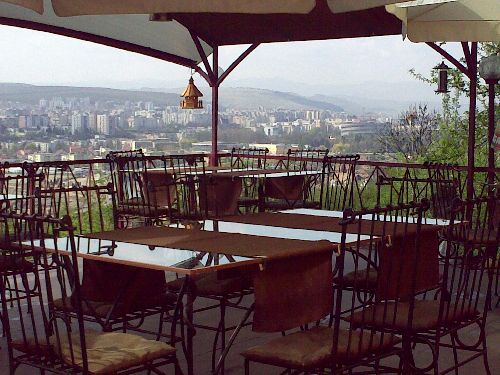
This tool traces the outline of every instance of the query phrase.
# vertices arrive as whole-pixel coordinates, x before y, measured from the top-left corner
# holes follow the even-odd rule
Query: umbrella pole
[[[218,96],[219,92],[219,88],[218,57],[218,48],[216,45],[213,49],[213,62],[212,67],[213,75],[211,84],[212,92],[212,124],[211,145],[211,149],[210,166],[218,166],[218,129],[219,119],[218,108],[219,100]]]
[[[212,46],[213,53],[212,54],[212,66],[208,63],[208,58],[201,44],[200,39],[194,32],[190,31],[191,36],[204,65],[206,72],[204,72],[197,64],[194,68],[208,83],[212,90],[212,123],[211,146],[211,151],[209,160],[211,166],[218,166],[218,135],[219,115],[218,111],[219,107],[219,86],[236,67],[252,52],[259,46],[259,43],[255,43],[251,45],[235,60],[231,64],[221,75],[219,75],[218,54],[218,46]]]
[[[469,122],[468,137],[468,153],[467,176],[467,183],[466,187],[467,199],[473,199],[474,195],[474,183],[475,161],[475,143],[476,121],[477,93],[477,42],[471,43],[470,50],[468,43],[464,42],[462,44],[469,74],[470,84]],[[467,213],[467,217],[469,217],[471,213]]]
[[[499,82],[495,81],[488,81],[488,92],[489,96],[488,107],[488,180],[489,190],[488,188],[489,195],[493,195],[494,192],[495,174],[494,170],[495,166],[495,146],[493,143],[495,132],[495,85]]]

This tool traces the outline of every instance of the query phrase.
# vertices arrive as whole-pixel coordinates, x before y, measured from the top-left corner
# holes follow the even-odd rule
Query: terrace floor
[[[225,373],[229,375],[243,374],[243,361],[239,353],[246,348],[265,342],[274,336],[253,333],[250,327],[246,327],[240,333],[226,361]],[[500,307],[490,312],[488,320],[487,337],[489,352],[489,362],[493,375],[500,375]],[[198,330],[194,340],[195,348],[195,374],[210,374],[211,358],[211,352],[213,333],[203,330]],[[485,374],[483,363],[481,359],[476,359],[462,368],[459,374],[472,374],[476,375]],[[8,374],[8,364],[5,338],[0,338],[0,375]],[[197,314],[195,318],[198,322],[215,324],[217,320],[217,309],[212,311]],[[265,374],[280,374],[280,369],[252,364],[251,373],[256,375]],[[445,366],[453,361],[452,351],[441,351],[440,362]],[[228,324],[239,322],[242,311],[230,310],[228,316]],[[478,336],[476,327],[471,327],[462,337],[472,340]],[[16,373],[20,375],[30,375],[34,373],[32,369],[20,367]],[[417,358],[422,360],[426,357],[424,348],[418,348]],[[179,348],[179,355],[183,368],[185,368],[185,361]],[[156,321],[151,320],[146,323],[156,327]],[[167,374],[173,373],[172,369],[167,369]]]

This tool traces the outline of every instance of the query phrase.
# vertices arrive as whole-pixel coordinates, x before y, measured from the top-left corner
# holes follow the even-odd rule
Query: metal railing
[[[435,164],[414,164],[357,160],[353,185],[353,200],[352,204],[355,208],[370,207],[392,203],[401,203],[403,191],[405,201],[418,200],[424,198],[430,198],[435,192],[431,186],[431,182],[436,173],[447,172],[443,179],[456,181],[457,192],[463,196],[467,177],[467,167],[463,166]],[[85,159],[87,160],[55,161],[39,163],[34,162],[14,163],[0,163],[0,194],[6,195],[13,192],[5,191],[6,185],[2,183],[2,176],[37,176],[42,175],[41,188],[104,185],[112,182],[107,159]],[[500,177],[500,168],[490,169],[483,167],[476,167],[474,177],[475,197],[479,197],[496,191]],[[285,168],[289,155],[271,155],[267,154],[267,168]],[[343,181],[342,177],[337,174],[326,174],[323,184],[341,188]],[[219,165],[230,167],[231,153],[219,153]],[[153,166],[160,161],[161,156],[148,156],[147,159]],[[198,156],[203,155],[208,161],[209,154],[198,154],[182,155],[185,156]],[[251,157],[246,154],[241,157]],[[33,191],[34,187],[26,191]],[[344,163],[351,164],[350,160]]]

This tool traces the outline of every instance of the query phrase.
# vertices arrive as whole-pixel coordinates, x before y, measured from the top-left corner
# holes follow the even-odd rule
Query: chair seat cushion
[[[174,306],[177,300],[177,296],[171,293],[167,293],[159,297],[157,301],[150,301],[147,306],[134,306],[133,311],[124,311],[124,308],[122,304],[117,304],[111,314],[110,318],[115,318],[123,316],[124,314],[136,312],[145,309],[163,306]],[[106,319],[113,308],[113,303],[109,302],[88,301],[82,302],[83,315],[94,316]],[[69,312],[76,312],[71,300],[71,297],[67,297],[54,300],[54,307],[57,309]]]
[[[252,287],[252,283],[250,278],[245,276],[228,278],[222,279],[218,279],[216,274],[211,274],[195,279],[196,294],[200,296],[226,296],[230,294],[241,292]],[[168,283],[167,282],[167,287],[171,290],[179,291],[184,282],[184,278],[179,278]]]
[[[30,272],[34,271],[34,264],[28,261],[23,257],[19,256],[9,255],[0,254],[0,273],[9,272]]]
[[[409,308],[409,303],[397,303],[397,309],[395,303],[384,304],[380,303],[363,309],[353,314],[349,319],[354,325],[369,326],[381,329],[393,329],[397,331],[405,330],[407,327]],[[439,324],[439,315],[440,301],[436,300],[417,300],[415,304],[411,329],[415,332],[425,332],[437,328]],[[463,322],[475,318],[479,313],[473,306],[463,305],[459,302],[449,305],[445,305],[443,315],[442,324],[446,326],[459,322]]]
[[[342,329],[339,333],[337,350],[335,355],[332,354],[333,336],[333,328],[325,327],[317,327],[310,330],[298,332],[277,338],[265,344],[248,349],[242,353],[244,357],[252,361],[283,367],[303,370],[327,367],[333,362],[340,364],[352,362],[369,354],[377,353],[390,348],[401,341],[397,336],[388,334],[382,335],[368,331],[351,331]]]
[[[365,290],[372,291],[376,290],[377,286],[378,273],[375,268],[368,269],[359,269],[346,274],[341,278],[334,278],[334,283],[342,286],[343,287],[348,287],[361,290]]]
[[[154,206],[150,206],[134,203],[136,204],[119,204],[117,207],[117,212],[120,214],[130,215],[145,216],[162,216],[167,215],[172,211],[168,207]]]
[[[113,332],[98,332],[86,329],[85,334],[89,373],[94,374],[111,374],[162,358],[176,354],[176,349],[165,343],[153,340],[148,340],[133,334]],[[59,337],[59,343],[55,336],[50,337],[49,344],[40,339],[37,344],[33,338],[28,338],[24,341],[13,341],[12,346],[16,349],[28,354],[48,355],[53,353],[68,365],[75,365],[79,367],[83,365],[81,345],[79,333],[74,333],[69,337],[63,333]]]
[[[276,211],[294,208],[319,208],[321,203],[317,202],[305,201],[305,202],[301,200],[297,201],[289,201],[282,199],[284,200],[269,200],[265,202],[265,208],[270,209],[268,210]]]
[[[255,206],[259,204],[259,199],[254,197],[240,197],[238,200],[238,206],[246,207],[251,206]]]
[[[136,335],[131,334],[114,332],[108,333],[101,333],[89,330],[85,330],[85,335],[87,350],[89,372],[92,374],[113,374],[119,371],[125,370],[142,364],[175,354],[176,349],[169,345],[160,341],[148,340]],[[73,345],[74,363],[80,366],[83,364],[80,342],[80,335],[77,333],[71,336],[71,342],[64,334],[61,338],[61,344],[60,354],[63,360],[68,364],[72,364],[72,352],[69,345]]]

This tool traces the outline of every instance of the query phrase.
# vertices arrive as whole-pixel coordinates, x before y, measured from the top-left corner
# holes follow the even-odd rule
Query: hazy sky
[[[185,81],[189,74],[189,69],[152,58],[91,43],[45,33],[4,26],[0,26],[0,46],[2,53],[0,60],[0,82],[18,82],[36,84],[52,84],[102,86],[125,88],[172,86]],[[228,78],[223,85],[229,86],[255,79],[280,79],[313,84],[345,84],[372,81],[398,82],[411,80],[408,70],[413,67],[422,72],[426,73],[441,60],[439,55],[424,44],[416,44],[402,40],[401,36],[360,39],[267,44],[258,47]],[[237,46],[220,48],[220,66],[226,68],[245,47]],[[450,50],[460,52],[456,44]]]

